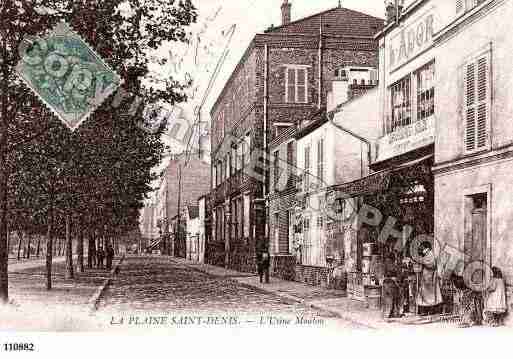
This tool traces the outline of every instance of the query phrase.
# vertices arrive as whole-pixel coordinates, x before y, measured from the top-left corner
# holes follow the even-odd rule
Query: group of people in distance
[[[106,261],[106,267],[107,271],[112,269],[112,264],[114,256],[114,250],[112,245],[108,244],[105,251],[103,249],[101,245],[98,248],[96,252],[96,265],[98,269],[104,269],[104,258]]]

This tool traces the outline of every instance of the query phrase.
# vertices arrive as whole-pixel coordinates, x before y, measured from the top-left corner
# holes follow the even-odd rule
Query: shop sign
[[[419,17],[416,21],[404,28],[400,29],[399,33],[393,36],[388,47],[388,58],[389,70],[392,71],[410,60],[431,45],[434,32],[434,15],[432,12],[424,16]]]
[[[378,140],[378,153],[377,162],[385,160],[411,151],[434,143],[435,139],[435,130],[434,115],[426,119],[420,120],[408,126],[404,126],[385,136]]]

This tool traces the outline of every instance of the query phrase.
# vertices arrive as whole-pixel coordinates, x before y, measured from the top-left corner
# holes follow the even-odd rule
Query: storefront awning
[[[330,187],[329,192],[334,193],[337,198],[347,198],[384,192],[388,190],[392,179],[395,174],[402,173],[406,173],[410,169],[420,166],[423,172],[430,171],[431,166],[428,161],[433,157],[433,153],[429,155],[382,171],[376,172],[370,175],[354,181]]]

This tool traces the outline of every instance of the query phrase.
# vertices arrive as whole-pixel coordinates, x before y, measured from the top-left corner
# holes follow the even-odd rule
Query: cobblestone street
[[[313,309],[302,304],[237,282],[228,277],[221,277],[207,274],[166,257],[128,257],[122,264],[118,275],[106,291],[100,303],[98,315],[102,316],[119,315],[127,316],[134,315],[174,315],[235,316],[244,322],[260,321],[261,317],[287,318],[293,321],[298,317],[320,321],[325,325],[349,326],[352,328],[359,327],[355,324],[342,321],[329,313]]]

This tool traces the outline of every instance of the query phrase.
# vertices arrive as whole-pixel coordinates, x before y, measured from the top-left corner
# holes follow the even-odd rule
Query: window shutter
[[[491,99],[490,76],[490,58],[489,53],[481,56],[472,62],[467,64],[465,68],[465,116],[466,122],[465,145],[467,153],[489,147],[489,131]]]
[[[287,102],[290,103],[294,103],[296,99],[296,93],[295,89],[296,79],[296,73],[295,69],[289,69],[291,68],[287,69]]]
[[[475,150],[476,145],[475,140],[475,90],[475,63],[471,62],[465,66],[465,98],[464,102],[465,106],[465,124],[466,128],[465,132],[465,143],[466,151],[469,152]]]
[[[488,56],[482,56],[477,61],[477,69],[478,73],[477,80],[477,98],[478,102],[477,107],[477,148],[483,148],[488,146],[488,129],[489,117],[490,92],[489,85],[490,81],[489,76],[489,63]]]
[[[306,83],[307,79],[306,78],[307,73],[306,69],[298,69],[297,72],[297,102],[302,103],[306,103],[306,95],[307,97],[306,90]]]

